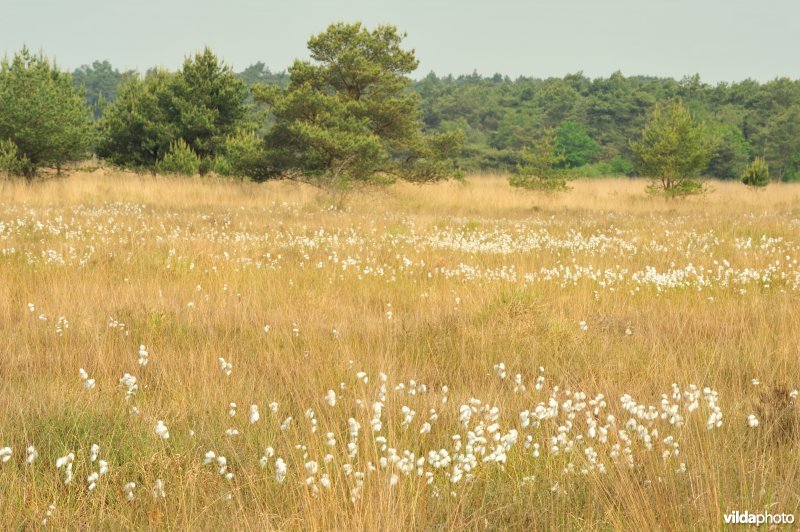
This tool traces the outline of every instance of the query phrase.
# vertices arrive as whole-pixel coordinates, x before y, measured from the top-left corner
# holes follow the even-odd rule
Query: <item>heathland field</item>
[[[554,196],[512,190],[499,175],[421,187],[405,185],[351,194],[341,207],[313,188],[284,182],[257,184],[149,177],[98,172],[37,183],[0,182],[0,520],[4,528],[151,529],[610,529],[717,529],[728,511],[800,514],[800,185],[774,185],[755,193],[738,184],[716,183],[707,197],[672,201],[646,196],[644,180],[577,180],[572,191]]]

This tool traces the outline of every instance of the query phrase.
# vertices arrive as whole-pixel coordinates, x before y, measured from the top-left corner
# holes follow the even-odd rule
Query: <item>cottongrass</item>
[[[718,203],[656,203],[624,192],[634,184],[611,183],[602,195],[569,199],[510,196],[482,181],[425,189],[395,187],[389,196],[354,196],[354,208],[336,213],[320,208],[305,189],[283,190],[281,184],[228,186],[135,178],[145,185],[122,198],[95,187],[80,196],[54,182],[0,190],[0,268],[14,282],[0,283],[0,321],[14,324],[0,344],[4,385],[0,459],[0,515],[10,528],[30,528],[42,522],[58,528],[408,529],[429,528],[577,529],[655,527],[718,529],[722,513],[732,508],[796,510],[797,464],[797,327],[794,312],[800,290],[797,202],[790,192]],[[128,183],[99,181],[111,191]]]

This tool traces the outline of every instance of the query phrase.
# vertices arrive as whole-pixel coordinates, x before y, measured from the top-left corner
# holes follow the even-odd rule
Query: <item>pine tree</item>
[[[769,173],[769,166],[764,157],[756,157],[744,170],[741,176],[741,181],[746,185],[752,188],[763,188],[767,186],[770,180]]]
[[[664,105],[656,105],[651,114],[650,121],[643,130],[641,140],[630,145],[638,161],[638,169],[641,175],[653,178],[655,182],[648,188],[650,192],[676,196],[703,193],[704,185],[695,179],[708,165],[716,145],[715,139],[707,131],[703,124],[696,123],[688,108],[679,101],[674,101]]]
[[[15,166],[14,172],[23,174],[29,178],[33,177],[38,169],[44,166],[55,168],[59,173],[65,163],[78,160],[86,156],[93,141],[93,128],[91,112],[79,91],[74,88],[69,74],[59,71],[45,56],[33,54],[24,47],[11,61],[3,60],[0,69],[0,141],[9,141],[14,144],[19,164]]]
[[[454,175],[457,171],[451,158],[460,145],[460,135],[456,133],[433,135],[423,135],[418,96],[409,89],[409,75],[419,65],[413,52],[401,48],[402,35],[392,26],[380,26],[371,32],[357,24],[332,24],[325,32],[310,38],[308,45],[313,62],[296,61],[290,69],[290,84],[285,90],[274,87],[262,87],[256,97],[269,105],[275,121],[267,136],[264,175],[268,177],[290,177],[335,190],[347,189],[355,183],[387,183],[400,179],[416,182],[434,181]]]

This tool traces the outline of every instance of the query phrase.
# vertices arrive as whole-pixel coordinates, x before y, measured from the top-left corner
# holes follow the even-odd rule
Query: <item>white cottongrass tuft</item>
[[[749,427],[754,428],[758,427],[759,425],[759,421],[757,417],[753,414],[750,414],[747,419],[747,423]]]
[[[165,440],[169,439],[169,433],[168,429],[163,420],[157,420],[155,428],[155,434],[161,438]]]
[[[26,463],[28,464],[32,464],[38,457],[38,453],[34,446],[32,445],[31,445],[26,448]]]
[[[128,501],[133,501],[135,497],[134,491],[136,487],[136,482],[127,482],[123,487],[123,491]]]
[[[259,464],[262,469],[267,467],[270,458],[274,457],[274,449],[271,447],[267,447],[263,455],[259,460]]]
[[[287,476],[287,468],[286,464],[282,458],[278,457],[275,462],[275,478],[276,482],[280,483],[284,482]]]
[[[144,345],[140,345],[138,353],[138,364],[141,366],[147,366],[149,359],[149,353]]]
[[[124,373],[123,377],[119,381],[120,385],[125,388],[126,392],[126,400],[131,400],[135,395],[138,389],[137,378],[127,373]]]
[[[230,376],[232,371],[232,363],[226,361],[223,357],[219,357],[218,362],[220,369],[226,377]]]
[[[4,463],[8,462],[11,458],[13,454],[13,450],[9,447],[2,447],[4,448],[0,448],[0,460],[3,464]]]
[[[253,424],[257,423],[260,419],[260,415],[257,404],[253,404],[251,405],[250,406],[249,417],[249,421],[252,425]]]
[[[333,389],[329,389],[326,394],[325,399],[328,405],[332,407],[335,406],[336,402],[336,394]]]
[[[69,485],[73,478],[73,464],[75,457],[75,453],[71,452],[59,458],[58,457],[55,463],[57,469],[65,468],[65,476],[64,485]]]
[[[54,504],[50,504],[47,509],[45,513],[45,517],[42,519],[41,524],[42,526],[46,526],[49,518],[52,517],[53,513],[54,512],[56,508]]]
[[[80,376],[83,383],[84,388],[89,389],[93,389],[95,386],[95,379],[89,378],[87,372],[82,368],[80,368],[79,371]]]

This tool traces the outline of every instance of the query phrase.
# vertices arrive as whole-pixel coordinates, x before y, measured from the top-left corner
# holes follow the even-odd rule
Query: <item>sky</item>
[[[679,78],[697,73],[707,83],[730,82],[751,78],[762,82],[782,76],[800,79],[800,0],[293,0],[0,0],[0,55],[13,53],[24,45],[56,59],[60,67],[70,70],[96,60],[107,60],[122,71],[160,66],[175,70],[189,54],[208,46],[238,71],[260,60],[274,71],[286,69],[296,58],[307,58],[306,43],[309,37],[324,30],[331,23],[361,21],[369,27],[389,22],[408,34],[404,44],[414,49],[421,64],[414,77],[421,77],[434,70],[437,74],[469,74],[548,77],[581,71],[589,77],[606,77],[619,69],[625,75],[648,75]]]

